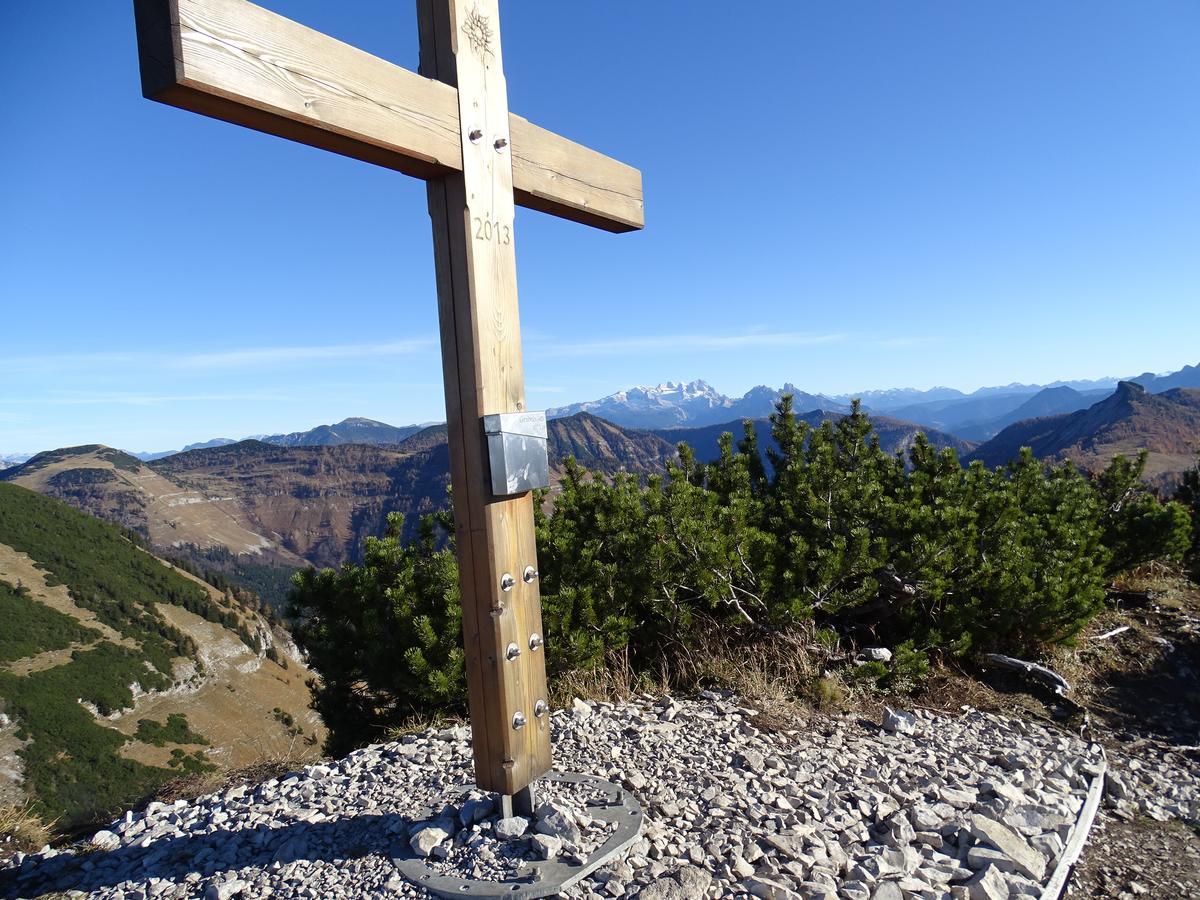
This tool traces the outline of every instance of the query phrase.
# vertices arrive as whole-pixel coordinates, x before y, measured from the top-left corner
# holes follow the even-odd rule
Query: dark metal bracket
[[[547,897],[564,891],[628,848],[638,838],[644,818],[640,805],[630,792],[598,777],[573,773],[549,772],[540,778],[539,782],[571,784],[591,788],[600,796],[588,802],[589,811],[594,818],[616,824],[616,828],[603,845],[593,851],[583,863],[576,864],[553,860],[529,862],[520,876],[504,881],[466,879],[440,874],[406,845],[394,861],[402,877],[437,896],[447,897],[510,898],[517,900]],[[443,796],[434,807],[417,814],[416,820],[432,818],[443,805],[475,789],[473,783],[456,787]]]

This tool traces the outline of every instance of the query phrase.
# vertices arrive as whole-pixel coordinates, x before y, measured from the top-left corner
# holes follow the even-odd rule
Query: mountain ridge
[[[1195,465],[1200,446],[1200,388],[1172,388],[1160,393],[1152,393],[1138,382],[1122,381],[1111,395],[1082,410],[1020,421],[1007,427],[972,453],[967,461],[978,459],[988,466],[1002,465],[1012,459],[1023,446],[1029,446],[1038,457],[1052,461],[1070,460],[1089,472],[1104,468],[1115,454],[1135,455],[1143,449],[1147,451],[1146,478],[1152,483],[1167,488],[1185,471]]]
[[[807,393],[788,383],[778,389],[763,385],[752,387],[740,398],[725,396],[702,379],[690,382],[665,382],[655,386],[639,386],[619,391],[597,400],[579,402],[547,410],[547,417],[551,419],[567,417],[582,412],[590,413],[620,426],[653,430],[676,426],[702,427],[743,418],[764,418],[771,413],[782,394],[792,393],[794,407],[799,413],[821,408],[848,412],[848,407],[827,397]]]
[[[784,391],[794,394],[794,408],[800,412],[822,409],[847,412],[852,399],[860,399],[865,411],[911,421],[973,441],[986,440],[1014,421],[1020,407],[1040,392],[1065,386],[1081,394],[1114,390],[1119,379],[1103,378],[1088,380],[1059,380],[1043,385],[1013,382],[1006,385],[981,387],[969,393],[942,385],[927,389],[905,388],[874,389],[834,395],[814,394],[803,391],[790,382],[777,389],[762,384],[752,388],[739,398],[726,397],[701,378],[690,382],[665,382],[653,387],[641,386],[628,388],[602,398],[549,409],[550,419],[588,410],[622,426],[653,429],[714,424],[741,418],[765,418],[773,409],[773,404]],[[257,434],[243,438],[295,445],[357,442],[381,444],[397,443],[433,424],[397,426],[361,417],[351,417],[334,424],[283,434]],[[1145,373],[1122,380],[1140,383],[1154,393],[1174,387],[1200,387],[1200,363],[1163,374]],[[181,450],[130,453],[143,461],[152,461],[177,453],[240,442],[234,439],[221,437],[185,445]],[[32,454],[0,453],[0,471],[27,460]],[[632,407],[633,415],[621,415],[621,404]],[[667,395],[679,395],[685,410]],[[949,419],[944,413],[958,404],[957,410]]]

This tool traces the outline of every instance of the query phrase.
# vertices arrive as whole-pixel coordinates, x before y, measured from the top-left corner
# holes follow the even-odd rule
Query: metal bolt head
[[[500,583],[501,590],[505,592],[511,591],[516,582],[515,578],[509,573],[503,573]]]
[[[538,650],[543,645],[543,638],[537,633],[530,634],[529,642],[529,646],[532,651]]]
[[[505,654],[506,659],[510,661],[514,660],[521,655],[521,651],[519,647],[515,642],[511,642],[507,646]]]
[[[501,152],[508,146],[508,141],[506,137],[501,137],[496,139],[494,143],[494,147],[497,152]]]
[[[546,715],[548,708],[546,701],[542,699],[538,699],[535,703],[534,710],[534,714],[536,718],[541,718]]]
[[[483,132],[479,129],[474,129],[470,131],[468,136],[470,141],[473,143],[477,143],[481,140]]]
[[[527,720],[523,712],[519,711],[513,715],[512,726],[514,730],[518,730],[522,728],[527,724]]]
[[[523,581],[528,584],[531,583],[539,577],[539,572],[532,566],[526,566],[523,572]]]

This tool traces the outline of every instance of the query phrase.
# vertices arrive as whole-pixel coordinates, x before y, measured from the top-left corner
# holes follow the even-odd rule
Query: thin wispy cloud
[[[127,406],[144,407],[168,404],[197,402],[238,403],[252,402],[257,403],[284,402],[292,398],[276,394],[256,393],[212,393],[158,394],[127,392],[51,392],[34,396],[12,397],[0,397],[0,406]]]
[[[607,339],[578,342],[531,342],[529,353],[541,356],[617,355],[637,354],[652,351],[719,351],[773,347],[798,347],[842,343],[849,339],[847,335],[836,333],[776,332],[757,332],[744,334],[676,334]]]
[[[0,373],[12,374],[74,371],[78,370],[101,371],[123,369],[200,371],[200,370],[269,368],[308,362],[343,360],[361,360],[412,355],[436,347],[436,341],[430,337],[385,342],[317,345],[274,346],[242,348],[204,352],[164,353],[99,352],[10,357],[0,359]]]
[[[356,359],[411,355],[434,346],[433,338],[394,341],[382,343],[265,347],[184,355],[167,362],[177,368],[192,369],[269,366],[302,362],[341,359]]]

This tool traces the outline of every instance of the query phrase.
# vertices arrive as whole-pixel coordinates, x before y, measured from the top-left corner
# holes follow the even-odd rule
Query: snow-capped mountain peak
[[[785,385],[781,390],[762,385],[753,388],[740,398],[732,398],[719,392],[704,380],[697,379],[690,382],[667,381],[654,386],[643,385],[616,392],[604,398],[549,410],[548,417],[559,418],[585,411],[623,426],[647,428],[666,428],[680,426],[699,426],[731,422],[741,418],[764,418],[772,412],[782,393],[794,394],[797,411],[803,412],[819,408],[838,409],[839,405],[823,397],[815,397],[798,390],[792,384]]]

